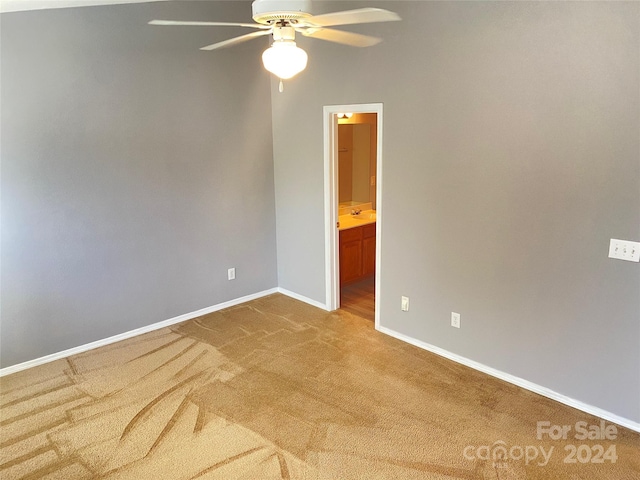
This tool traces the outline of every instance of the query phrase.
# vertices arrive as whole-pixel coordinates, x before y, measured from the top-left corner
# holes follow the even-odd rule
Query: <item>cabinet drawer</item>
[[[372,224],[365,225],[362,227],[363,231],[363,238],[366,238],[375,237],[376,233],[376,224],[374,223]]]
[[[340,243],[347,242],[355,240],[358,240],[362,238],[362,227],[357,227],[349,229],[340,231]]]

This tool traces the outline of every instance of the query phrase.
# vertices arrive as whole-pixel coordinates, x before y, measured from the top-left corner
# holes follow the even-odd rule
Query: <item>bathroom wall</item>
[[[376,209],[376,181],[375,177],[377,174],[377,160],[376,156],[377,152],[377,114],[373,113],[353,113],[351,117],[338,119],[339,125],[369,125],[369,137],[370,141],[369,148],[370,161],[367,182],[369,192],[368,193],[368,197],[372,203],[373,209]]]
[[[371,149],[371,140],[370,125],[366,124],[353,124],[353,162],[352,166],[353,172],[353,199],[365,203],[370,201],[370,180],[372,160]]]
[[[344,204],[349,203],[353,201],[353,125],[338,125],[338,177],[339,181],[338,192],[338,199],[339,203]]]

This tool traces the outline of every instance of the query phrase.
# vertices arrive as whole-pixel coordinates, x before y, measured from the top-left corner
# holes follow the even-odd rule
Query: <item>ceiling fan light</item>
[[[280,41],[274,41],[272,45],[262,53],[262,58],[265,69],[282,79],[287,79],[291,78],[305,69],[307,64],[308,57],[306,52],[302,49],[296,46],[295,41],[285,40]]]

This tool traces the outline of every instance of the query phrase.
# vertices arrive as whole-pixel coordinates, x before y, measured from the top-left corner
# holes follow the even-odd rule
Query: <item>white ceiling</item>
[[[55,8],[77,7],[84,6],[94,6],[110,4],[139,3],[154,1],[168,1],[166,0],[0,0],[0,13],[9,12],[44,9]]]

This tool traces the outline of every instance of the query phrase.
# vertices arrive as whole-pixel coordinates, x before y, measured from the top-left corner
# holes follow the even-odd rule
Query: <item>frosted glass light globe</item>
[[[287,79],[291,78],[305,69],[308,58],[307,53],[302,49],[296,46],[296,42],[289,40],[274,41],[268,49],[263,52],[262,58],[265,69],[282,79]]]

